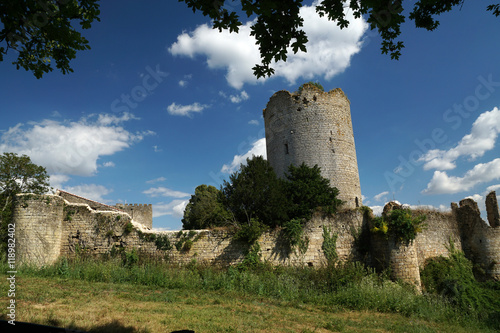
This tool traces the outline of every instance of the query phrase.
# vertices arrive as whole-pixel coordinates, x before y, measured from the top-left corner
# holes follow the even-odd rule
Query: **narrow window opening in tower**
[[[329,141],[332,142],[332,137],[331,138],[330,136]]]
[[[359,206],[359,201],[358,197],[355,198],[355,203],[357,209]]]
[[[289,147],[287,143],[285,143],[284,147],[285,145],[285,154],[289,154]]]
[[[317,101],[317,97],[315,94],[313,97],[313,101]]]
[[[306,121],[309,122],[309,118],[307,117],[306,116]]]
[[[331,149],[334,154],[335,154],[335,150],[333,148]]]
[[[298,106],[297,111],[301,111],[302,109],[303,108],[299,107]]]

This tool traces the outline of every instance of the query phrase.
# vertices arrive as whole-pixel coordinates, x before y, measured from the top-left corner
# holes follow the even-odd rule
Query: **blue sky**
[[[290,56],[289,62],[278,64],[276,77],[256,81],[250,68],[258,61],[257,49],[247,34],[248,25],[242,27],[240,34],[219,33],[211,29],[209,20],[198,13],[194,14],[185,4],[172,1],[122,1],[119,6],[110,2],[101,2],[101,21],[84,33],[93,49],[78,53],[72,64],[74,72],[67,76],[55,71],[38,80],[33,75],[10,64],[16,55],[12,51],[0,65],[1,116],[0,129],[0,152],[14,152],[29,155],[34,162],[48,168],[52,186],[107,203],[153,203],[155,228],[180,229],[183,208],[198,184],[219,185],[248,155],[265,153],[262,112],[273,93],[283,89],[294,91],[305,81],[318,81],[328,90],[341,87],[350,100],[361,186],[365,204],[378,209],[391,198],[407,204],[449,208],[450,203],[471,195],[482,203],[489,190],[500,189],[500,150],[497,143],[500,126],[500,43],[497,37],[500,20],[486,11],[484,2],[465,2],[461,10],[441,16],[441,26],[434,32],[415,29],[411,20],[404,24],[402,34],[406,46],[399,62],[380,52],[380,38],[361,20],[353,21],[349,29],[339,31],[333,23],[315,17],[313,8],[304,8],[305,28],[310,40],[309,53]]]

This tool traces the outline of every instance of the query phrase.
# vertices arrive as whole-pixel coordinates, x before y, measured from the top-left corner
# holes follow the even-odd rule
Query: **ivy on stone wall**
[[[323,226],[323,240],[322,249],[329,265],[334,264],[337,260],[338,256],[336,248],[336,243],[338,235],[336,233],[332,233],[330,228],[326,226]]]

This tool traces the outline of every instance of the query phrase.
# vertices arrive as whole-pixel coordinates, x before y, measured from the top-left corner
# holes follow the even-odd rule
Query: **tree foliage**
[[[195,194],[191,196],[190,200],[186,207],[182,221],[183,225],[183,229],[204,229],[224,225],[230,218],[230,214],[222,203],[221,192],[213,186],[204,184],[199,186],[195,189]]]
[[[242,165],[239,172],[236,172],[231,175],[229,181],[224,181],[222,192],[224,196],[226,206],[232,213],[238,222],[249,224],[252,219],[256,219],[269,226],[273,227],[281,224],[288,219],[288,200],[285,194],[283,180],[279,179],[270,165],[268,161],[261,156],[255,156],[251,159],[247,158],[247,165]]]
[[[303,0],[244,0],[239,2],[220,0],[178,0],[186,3],[194,12],[199,11],[213,20],[213,28],[221,30],[226,28],[231,32],[237,32],[242,24],[239,14],[244,13],[247,17],[255,20],[251,28],[251,35],[255,37],[259,48],[262,64],[256,64],[253,68],[256,78],[274,75],[273,63],[281,60],[286,61],[289,48],[294,52],[305,51],[308,40],[306,33],[302,29],[304,20],[300,15],[300,10],[303,5]],[[350,23],[346,17],[346,13],[352,12],[355,18],[364,17],[372,30],[376,30],[382,39],[381,50],[383,54],[389,54],[392,59],[399,59],[404,45],[399,38],[401,34],[401,25],[405,20],[405,13],[409,13],[408,17],[414,21],[416,27],[432,31],[438,27],[439,22],[435,17],[461,6],[465,0],[422,0],[412,3],[399,0],[320,0],[316,7],[316,11],[321,17],[325,16],[336,23],[341,28],[346,28]],[[500,4],[491,4],[485,8],[496,16],[500,16]]]
[[[76,57],[76,51],[90,49],[89,42],[78,30],[90,28],[93,21],[100,20],[98,16],[100,14],[98,0],[32,0],[28,1],[10,0],[0,0],[0,21],[2,25],[0,32],[0,62],[10,49],[18,52],[17,58],[13,63],[17,69],[22,68],[33,73],[36,78],[41,78],[44,74],[54,70],[51,61],[55,61],[55,66],[64,74],[74,71],[70,66],[70,61]],[[72,26],[75,21],[79,23],[80,28]]]
[[[13,153],[5,153],[0,156],[0,241],[1,247],[5,246],[7,234],[6,231],[7,224],[11,221],[13,204],[16,195],[20,193],[30,193],[41,194],[45,193],[50,189],[48,181],[49,177],[44,167],[32,163],[30,158],[25,155],[19,156]]]
[[[319,207],[323,208],[327,213],[335,213],[337,209],[343,202],[337,198],[339,192],[337,188],[331,187],[329,180],[321,176],[320,167],[316,166],[310,167],[303,163],[298,167],[290,165],[286,176],[287,180],[286,187],[287,196],[291,199],[290,215],[294,217],[307,219],[311,218],[313,210]]]

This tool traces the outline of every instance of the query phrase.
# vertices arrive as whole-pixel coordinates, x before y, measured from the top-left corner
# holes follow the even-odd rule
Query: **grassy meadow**
[[[478,296],[487,295],[486,303],[477,300],[436,293],[415,294],[411,287],[390,281],[385,274],[378,274],[358,263],[318,268],[273,267],[257,261],[248,261],[236,267],[216,267],[200,265],[195,262],[183,267],[142,257],[134,252],[111,258],[80,257],[69,260],[64,258],[54,265],[41,268],[23,267],[16,276],[16,320],[94,332],[169,332],[182,329],[189,329],[199,332],[468,332],[496,332],[500,331],[499,304],[489,299],[500,299],[500,287],[498,283],[478,284]],[[1,319],[7,319],[6,312],[8,286],[5,282],[0,285]],[[6,281],[6,274],[0,274],[1,280]],[[1,272],[8,271],[4,265]]]

